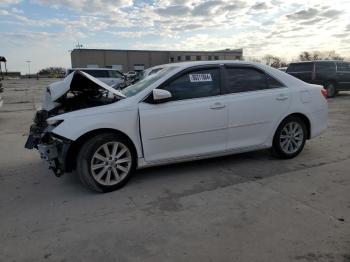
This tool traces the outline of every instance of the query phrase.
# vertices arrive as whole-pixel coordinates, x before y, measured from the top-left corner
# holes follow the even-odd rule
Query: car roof
[[[338,60],[315,60],[311,61],[302,61],[289,63],[292,64],[307,63],[316,63],[314,62],[318,63],[333,62],[346,62],[348,61]]]
[[[305,84],[304,82],[282,71],[267,65],[262,64],[257,62],[248,61],[234,60],[215,60],[211,61],[193,61],[174,63],[165,64],[159,66],[164,68],[169,67],[176,67],[175,73],[180,72],[183,70],[193,67],[200,66],[213,65],[228,64],[238,66],[249,66],[257,68],[266,72],[281,81],[288,86],[293,86],[297,85],[301,86]]]
[[[118,71],[117,69],[107,68],[69,68],[66,70],[109,70]]]
[[[259,67],[263,64],[259,63],[250,61],[234,60],[214,60],[206,61],[202,60],[204,61],[188,61],[184,62],[172,63],[167,64],[159,65],[159,67],[171,67],[173,66],[185,69],[191,67],[195,66],[208,65],[228,64],[243,65],[253,65]]]

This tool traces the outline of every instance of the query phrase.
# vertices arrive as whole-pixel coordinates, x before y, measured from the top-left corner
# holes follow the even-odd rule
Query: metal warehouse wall
[[[242,49],[215,51],[212,52],[208,51],[161,51],[139,50],[114,50],[92,49],[74,49],[71,53],[71,63],[73,68],[86,67],[95,65],[101,68],[106,67],[110,67],[118,65],[122,65],[122,71],[126,72],[134,69],[134,65],[143,64],[145,68],[147,68],[161,64],[165,64],[171,62],[186,61],[186,58],[190,58],[191,61],[198,60],[198,56],[202,60],[215,60],[219,59],[228,60],[242,59],[243,53]]]

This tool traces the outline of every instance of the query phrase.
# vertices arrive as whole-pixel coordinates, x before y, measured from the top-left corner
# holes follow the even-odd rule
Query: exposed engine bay
[[[25,147],[29,149],[37,148],[41,153],[42,157],[55,159],[55,163],[51,163],[52,168],[56,175],[60,175],[60,171],[62,164],[59,157],[60,153],[69,147],[69,141],[58,142],[52,135],[50,131],[55,127],[55,124],[48,126],[47,119],[57,115],[87,108],[106,105],[113,103],[125,97],[123,94],[99,80],[84,72],[80,71],[74,71],[63,80],[51,84],[46,88],[43,99],[42,109],[36,112]]]
[[[69,75],[62,81],[56,82],[49,85],[44,95],[42,110],[48,111],[49,117],[52,116],[81,109],[114,103],[116,101],[124,97],[121,93],[106,84],[86,73],[81,71],[75,71]]]

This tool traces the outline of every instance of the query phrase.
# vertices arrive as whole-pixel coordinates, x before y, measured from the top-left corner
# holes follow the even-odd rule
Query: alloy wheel
[[[101,184],[107,186],[112,186],[117,184],[123,180],[127,175],[130,171],[132,161],[131,152],[127,146],[120,142],[108,142],[99,147],[94,154],[91,160],[90,169],[93,176],[96,181]]]
[[[284,153],[288,154],[292,154],[298,151],[301,147],[303,145],[304,135],[303,129],[301,125],[297,122],[288,122],[283,128],[280,134],[279,143],[280,141],[280,146]]]

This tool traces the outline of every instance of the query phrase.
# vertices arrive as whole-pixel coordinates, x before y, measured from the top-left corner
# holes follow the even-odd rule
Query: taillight
[[[328,96],[328,92],[327,89],[322,88],[321,91],[321,92],[325,99],[326,97],[326,100]]]

